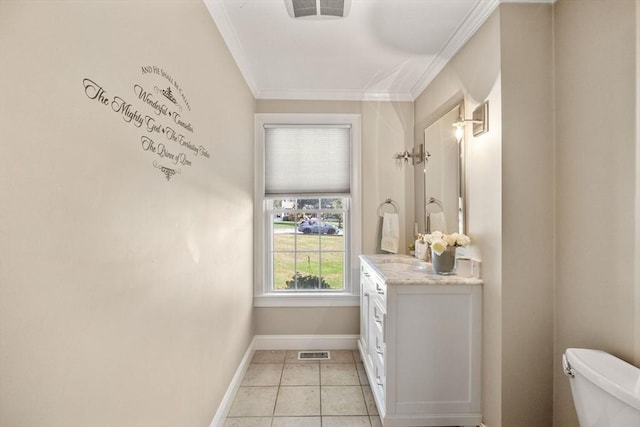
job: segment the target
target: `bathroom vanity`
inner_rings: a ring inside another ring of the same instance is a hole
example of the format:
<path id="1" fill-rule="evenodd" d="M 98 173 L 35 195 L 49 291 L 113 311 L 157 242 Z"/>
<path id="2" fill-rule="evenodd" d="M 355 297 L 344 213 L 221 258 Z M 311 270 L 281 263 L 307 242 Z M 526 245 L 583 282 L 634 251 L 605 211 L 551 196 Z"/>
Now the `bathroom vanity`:
<path id="1" fill-rule="evenodd" d="M 361 255 L 361 308 L 359 349 L 383 426 L 478 426 L 481 422 L 481 361 L 482 281 L 478 279 L 437 275 L 430 264 L 405 255 Z"/>

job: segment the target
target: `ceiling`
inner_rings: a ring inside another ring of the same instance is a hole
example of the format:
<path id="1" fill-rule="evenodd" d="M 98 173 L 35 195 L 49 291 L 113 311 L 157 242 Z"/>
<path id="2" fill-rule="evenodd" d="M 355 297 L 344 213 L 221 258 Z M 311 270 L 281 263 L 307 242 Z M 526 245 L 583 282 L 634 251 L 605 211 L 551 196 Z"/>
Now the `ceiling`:
<path id="1" fill-rule="evenodd" d="M 348 16 L 338 19 L 294 19 L 289 16 L 284 0 L 203 0 L 213 18 L 256 99 L 372 100 L 414 100 L 481 25 L 501 0 L 352 0 Z"/>

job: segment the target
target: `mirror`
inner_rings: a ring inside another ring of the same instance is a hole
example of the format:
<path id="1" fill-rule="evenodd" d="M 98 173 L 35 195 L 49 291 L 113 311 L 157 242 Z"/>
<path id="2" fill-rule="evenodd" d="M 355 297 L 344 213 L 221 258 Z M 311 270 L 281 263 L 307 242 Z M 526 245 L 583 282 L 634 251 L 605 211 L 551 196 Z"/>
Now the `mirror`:
<path id="1" fill-rule="evenodd" d="M 421 219 L 420 232 L 430 233 L 437 230 L 447 234 L 456 232 L 461 233 L 466 233 L 465 219 L 464 176 L 465 166 L 464 151 L 464 137 L 458 142 L 455 134 L 456 128 L 452 124 L 459 121 L 462 116 L 462 101 L 424 129 L 425 160 L 421 186 L 424 190 L 421 198 L 416 196 L 416 218 Z"/>

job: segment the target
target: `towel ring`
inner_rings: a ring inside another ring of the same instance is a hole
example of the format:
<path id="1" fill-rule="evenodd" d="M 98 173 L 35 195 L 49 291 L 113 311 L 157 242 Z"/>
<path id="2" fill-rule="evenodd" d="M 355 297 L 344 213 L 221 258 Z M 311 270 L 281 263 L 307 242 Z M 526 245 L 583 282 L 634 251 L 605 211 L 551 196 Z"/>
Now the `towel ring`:
<path id="1" fill-rule="evenodd" d="M 441 212 L 445 212 L 444 211 L 442 204 L 439 200 L 434 198 L 435 197 L 430 197 L 427 203 L 426 202 L 426 207 L 425 209 L 428 216 L 431 212 L 429 212 L 429 208 L 428 210 L 429 205 L 433 204 L 437 205 L 440 209 Z"/>
<path id="2" fill-rule="evenodd" d="M 388 204 L 392 206 L 394 210 L 393 214 L 394 213 L 398 213 L 400 211 L 396 202 L 389 198 L 382 203 L 378 206 L 377 210 L 377 214 L 380 218 L 384 216 L 382 210 L 384 206 Z"/>

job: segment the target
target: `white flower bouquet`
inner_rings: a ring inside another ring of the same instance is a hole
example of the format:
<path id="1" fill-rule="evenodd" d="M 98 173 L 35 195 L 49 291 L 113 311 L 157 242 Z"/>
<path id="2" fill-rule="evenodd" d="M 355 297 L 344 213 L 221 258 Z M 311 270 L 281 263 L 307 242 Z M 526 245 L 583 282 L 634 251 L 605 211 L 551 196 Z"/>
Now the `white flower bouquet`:
<path id="1" fill-rule="evenodd" d="M 434 253 L 440 255 L 449 247 L 468 247 L 471 241 L 469 237 L 463 234 L 458 233 L 444 234 L 439 231 L 435 231 L 430 234 L 419 235 L 419 240 L 423 241 L 430 245 Z"/>

